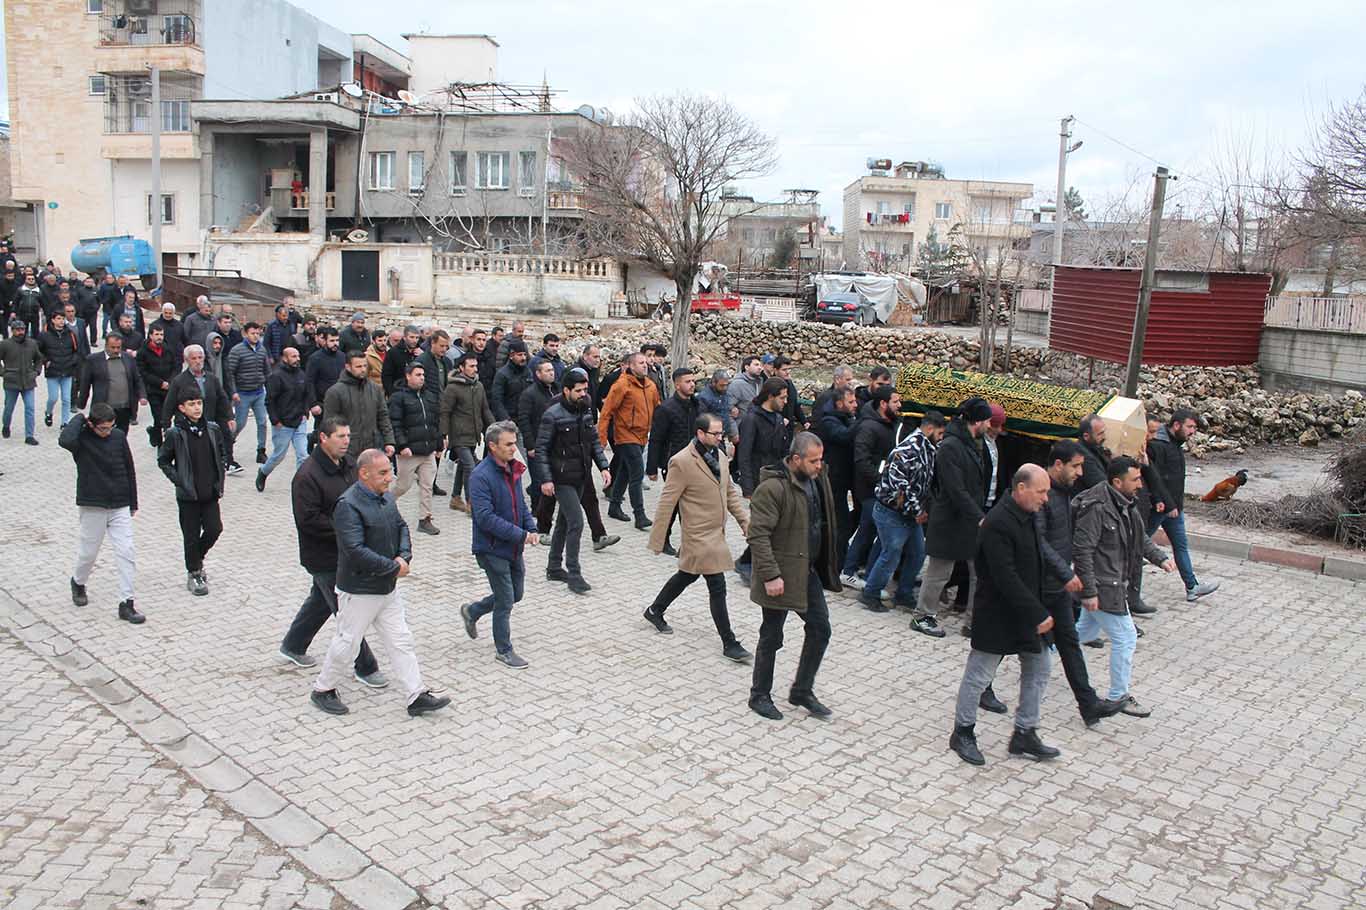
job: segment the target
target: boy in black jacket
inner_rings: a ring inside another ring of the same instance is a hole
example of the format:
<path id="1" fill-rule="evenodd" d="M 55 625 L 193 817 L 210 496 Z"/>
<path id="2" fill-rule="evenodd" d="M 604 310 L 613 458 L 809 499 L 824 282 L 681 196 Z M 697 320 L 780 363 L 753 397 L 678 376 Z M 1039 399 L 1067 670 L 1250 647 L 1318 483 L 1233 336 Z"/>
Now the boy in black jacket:
<path id="1" fill-rule="evenodd" d="M 138 505 L 134 463 L 124 432 L 116 427 L 114 409 L 104 401 L 91 405 L 88 419 L 78 412 L 62 427 L 58 444 L 71 453 L 76 465 L 76 502 L 79 512 L 78 552 L 70 583 L 73 603 L 78 607 L 87 605 L 86 584 L 104 539 L 108 535 L 114 550 L 120 581 L 121 600 L 118 606 L 118 618 L 137 625 L 146 619 L 134 606 L 135 551 L 132 530 L 132 519 Z"/>
<path id="2" fill-rule="evenodd" d="M 222 525 L 219 502 L 224 492 L 225 466 L 221 457 L 222 445 L 221 431 L 217 424 L 203 418 L 203 398 L 195 384 L 180 389 L 175 418 L 164 434 L 157 461 L 159 467 L 175 487 L 187 574 L 186 589 L 196 596 L 208 595 L 208 590 L 203 565 L 204 557 L 221 535 Z"/>

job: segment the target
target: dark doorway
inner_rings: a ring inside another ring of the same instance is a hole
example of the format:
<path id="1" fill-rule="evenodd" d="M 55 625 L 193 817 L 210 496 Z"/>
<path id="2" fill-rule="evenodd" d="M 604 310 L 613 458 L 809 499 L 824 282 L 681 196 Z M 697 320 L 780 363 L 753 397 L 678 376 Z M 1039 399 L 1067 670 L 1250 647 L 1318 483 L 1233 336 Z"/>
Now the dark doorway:
<path id="1" fill-rule="evenodd" d="M 379 252 L 363 250 L 342 250 L 342 297 L 346 300 L 370 301 L 379 302 Z"/>

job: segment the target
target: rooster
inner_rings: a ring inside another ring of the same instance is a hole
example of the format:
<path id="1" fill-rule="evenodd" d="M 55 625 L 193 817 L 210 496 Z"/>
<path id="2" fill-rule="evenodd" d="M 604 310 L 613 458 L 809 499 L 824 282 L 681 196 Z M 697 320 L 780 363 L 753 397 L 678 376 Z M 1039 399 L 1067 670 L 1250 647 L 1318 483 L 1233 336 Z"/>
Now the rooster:
<path id="1" fill-rule="evenodd" d="M 1202 501 L 1207 502 L 1231 500 L 1239 488 L 1248 482 L 1248 471 L 1240 470 L 1234 475 L 1219 482 L 1207 493 L 1202 497 Z"/>

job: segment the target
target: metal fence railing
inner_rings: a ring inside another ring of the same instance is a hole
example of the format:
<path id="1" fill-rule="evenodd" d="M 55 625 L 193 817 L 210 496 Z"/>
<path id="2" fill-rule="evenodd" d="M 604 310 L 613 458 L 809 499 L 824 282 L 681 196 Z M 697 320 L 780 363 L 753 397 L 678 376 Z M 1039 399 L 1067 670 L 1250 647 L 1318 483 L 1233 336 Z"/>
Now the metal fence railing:
<path id="1" fill-rule="evenodd" d="M 1281 295 L 1267 298 L 1263 324 L 1272 327 L 1357 334 L 1366 334 L 1366 297 L 1308 297 Z"/>

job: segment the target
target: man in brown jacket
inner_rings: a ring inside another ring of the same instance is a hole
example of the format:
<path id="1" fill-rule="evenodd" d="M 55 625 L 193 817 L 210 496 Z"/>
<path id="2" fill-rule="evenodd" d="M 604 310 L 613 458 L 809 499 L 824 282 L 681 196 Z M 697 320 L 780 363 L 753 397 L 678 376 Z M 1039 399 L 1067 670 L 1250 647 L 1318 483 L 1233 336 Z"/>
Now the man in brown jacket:
<path id="1" fill-rule="evenodd" d="M 723 644 L 723 656 L 741 663 L 752 656 L 738 641 L 729 622 L 726 598 L 725 573 L 733 563 L 724 535 L 727 511 L 733 516 L 743 532 L 748 532 L 749 514 L 743 497 L 729 475 L 729 461 L 719 447 L 723 434 L 722 420 L 709 412 L 695 418 L 693 441 L 670 458 L 664 487 L 659 500 L 649 546 L 655 554 L 663 553 L 667 538 L 667 531 L 676 508 L 683 515 L 678 571 L 667 581 L 643 616 L 661 634 L 671 634 L 673 630 L 663 617 L 668 606 L 701 575 L 706 578 L 712 617 Z"/>
<path id="2" fill-rule="evenodd" d="M 802 614 L 805 635 L 797 672 L 787 701 L 823 719 L 832 713 L 813 696 L 814 680 L 832 632 L 824 590 L 841 591 L 835 544 L 833 498 L 823 463 L 823 443 L 814 433 L 800 432 L 794 437 L 789 455 L 781 467 L 765 467 L 751 500 L 751 518 L 747 537 L 753 556 L 751 599 L 764 609 L 749 701 L 750 708 L 765 718 L 777 720 L 783 717 L 770 698 L 776 653 L 783 645 L 783 626 L 789 610 Z"/>
<path id="3" fill-rule="evenodd" d="M 598 431 L 604 448 L 608 445 L 607 426 L 612 424 L 614 432 L 613 450 L 623 460 L 626 471 L 635 526 L 638 530 L 647 530 L 652 523 L 645 513 L 642 484 L 644 473 L 644 449 L 648 442 L 654 411 L 661 401 L 658 387 L 650 377 L 645 355 L 637 353 L 629 357 L 626 370 L 612 386 L 603 404 L 598 422 Z M 626 490 L 619 478 L 612 486 L 608 516 L 621 521 L 630 521 L 620 506 Z"/>

